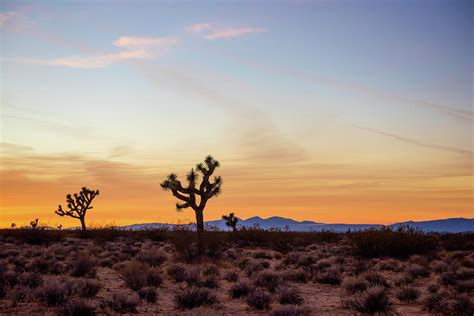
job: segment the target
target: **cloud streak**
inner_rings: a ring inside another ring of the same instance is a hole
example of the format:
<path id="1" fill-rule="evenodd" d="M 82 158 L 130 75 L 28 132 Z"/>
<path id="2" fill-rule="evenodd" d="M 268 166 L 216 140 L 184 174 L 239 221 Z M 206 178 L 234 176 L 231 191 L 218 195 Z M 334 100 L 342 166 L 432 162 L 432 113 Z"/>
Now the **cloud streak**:
<path id="1" fill-rule="evenodd" d="M 178 43 L 178 38 L 176 37 L 135 37 L 123 36 L 112 43 L 116 46 L 122 48 L 126 48 L 130 49 L 150 47 L 159 47 L 170 46 L 174 45 Z"/>
<path id="2" fill-rule="evenodd" d="M 240 37 L 246 35 L 258 33 L 266 32 L 269 30 L 268 29 L 261 27 L 245 27 L 241 28 L 228 28 L 224 29 L 216 30 L 205 36 L 203 37 L 207 40 L 229 39 L 230 38 Z"/>
<path id="3" fill-rule="evenodd" d="M 470 150 L 455 148 L 446 146 L 427 143 L 402 136 L 395 134 L 382 131 L 356 125 L 352 125 L 353 127 L 358 129 L 367 131 L 399 140 L 400 141 L 408 143 L 422 147 L 441 150 L 451 152 L 464 154 L 468 154 L 472 155 L 474 152 Z"/>
<path id="4" fill-rule="evenodd" d="M 208 23 L 198 23 L 200 24 L 195 24 L 190 26 L 186 28 L 186 31 L 190 33 L 197 34 L 207 30 L 211 29 L 211 25 Z"/>

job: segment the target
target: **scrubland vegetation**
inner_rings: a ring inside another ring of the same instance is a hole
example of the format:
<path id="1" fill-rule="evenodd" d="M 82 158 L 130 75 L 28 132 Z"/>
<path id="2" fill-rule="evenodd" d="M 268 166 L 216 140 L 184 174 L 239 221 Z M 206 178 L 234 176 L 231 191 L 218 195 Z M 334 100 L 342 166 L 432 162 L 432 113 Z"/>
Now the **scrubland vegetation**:
<path id="1" fill-rule="evenodd" d="M 199 256 L 196 232 L 184 228 L 126 231 L 114 229 L 92 229 L 86 232 L 61 230 L 11 229 L 0 231 L 0 313 L 78 315 L 133 313 L 152 314 L 259 314 L 282 315 L 348 314 L 362 313 L 472 315 L 474 311 L 474 234 L 425 234 L 412 230 L 393 231 L 386 229 L 347 233 L 266 231 L 258 229 L 243 229 L 230 232 L 204 231 L 200 237 L 204 246 L 203 253 Z"/>

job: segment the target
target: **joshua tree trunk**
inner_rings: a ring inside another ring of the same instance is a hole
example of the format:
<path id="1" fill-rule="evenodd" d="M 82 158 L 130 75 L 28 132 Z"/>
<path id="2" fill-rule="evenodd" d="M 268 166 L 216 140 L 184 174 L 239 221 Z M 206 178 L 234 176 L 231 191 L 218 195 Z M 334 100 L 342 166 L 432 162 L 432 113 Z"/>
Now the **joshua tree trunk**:
<path id="1" fill-rule="evenodd" d="M 86 230 L 85 218 L 83 217 L 80 218 L 82 231 L 85 232 Z"/>
<path id="2" fill-rule="evenodd" d="M 195 211 L 196 217 L 197 239 L 198 245 L 198 251 L 199 255 L 202 255 L 204 252 L 204 247 L 203 243 L 202 236 L 204 232 L 204 225 L 203 214 L 203 210 L 197 210 Z"/>

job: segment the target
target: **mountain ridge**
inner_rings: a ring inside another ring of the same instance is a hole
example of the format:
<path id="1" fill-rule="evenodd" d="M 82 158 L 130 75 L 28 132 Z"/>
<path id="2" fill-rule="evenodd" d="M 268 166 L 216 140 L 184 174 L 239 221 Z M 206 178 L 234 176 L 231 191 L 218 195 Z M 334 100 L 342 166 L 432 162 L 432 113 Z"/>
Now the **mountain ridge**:
<path id="1" fill-rule="evenodd" d="M 322 223 L 311 221 L 297 221 L 290 218 L 286 218 L 277 216 L 273 216 L 268 218 L 262 218 L 258 216 L 254 216 L 246 219 L 240 219 L 236 227 L 241 228 L 258 227 L 262 229 L 280 229 L 292 231 L 322 231 L 326 230 L 338 232 L 342 232 L 362 230 L 372 228 L 390 227 L 396 229 L 402 226 L 406 226 L 426 232 L 454 233 L 465 232 L 474 232 L 474 218 L 452 218 L 422 221 L 412 221 L 398 222 L 390 225 L 374 224 L 356 224 L 334 223 Z M 119 227 L 122 229 L 129 229 L 134 230 L 146 228 L 163 227 L 172 228 L 178 224 L 158 223 L 144 223 L 142 224 L 134 224 Z M 205 222 L 206 227 L 224 230 L 230 229 L 225 225 L 225 220 L 213 220 Z M 194 224 L 185 224 L 183 225 L 192 227 Z"/>

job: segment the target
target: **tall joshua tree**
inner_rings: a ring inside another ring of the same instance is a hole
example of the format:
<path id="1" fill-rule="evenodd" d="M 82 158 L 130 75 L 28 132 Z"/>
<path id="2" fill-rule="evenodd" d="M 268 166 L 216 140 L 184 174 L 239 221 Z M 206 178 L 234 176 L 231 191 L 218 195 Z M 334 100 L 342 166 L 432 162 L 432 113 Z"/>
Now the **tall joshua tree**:
<path id="1" fill-rule="evenodd" d="M 94 191 L 87 188 L 83 187 L 79 194 L 75 193 L 72 197 L 70 193 L 66 197 L 68 210 L 64 211 L 60 204 L 58 210 L 54 212 L 61 217 L 66 216 L 72 217 L 80 220 L 81 224 L 82 231 L 86 231 L 85 217 L 87 210 L 94 208 L 91 205 L 93 199 L 100 194 L 98 190 Z"/>
<path id="2" fill-rule="evenodd" d="M 236 226 L 238 222 L 238 218 L 237 217 L 236 218 L 234 213 L 230 213 L 229 215 L 223 215 L 222 218 L 224 220 L 227 227 L 231 227 L 233 231 L 236 231 Z"/>
<path id="3" fill-rule="evenodd" d="M 165 190 L 170 190 L 175 197 L 182 202 L 175 203 L 178 211 L 191 207 L 195 212 L 198 237 L 198 242 L 201 252 L 202 250 L 202 245 L 200 236 L 204 229 L 204 217 L 203 213 L 208 200 L 215 196 L 217 196 L 221 193 L 222 179 L 220 176 L 214 176 L 213 181 L 209 180 L 217 167 L 221 164 L 211 156 L 209 155 L 205 158 L 204 163 L 200 163 L 196 165 L 196 171 L 193 167 L 186 177 L 188 184 L 184 187 L 177 178 L 176 174 L 172 173 L 161 183 L 161 187 Z M 202 180 L 200 184 L 197 184 L 199 171 L 202 175 Z"/>

